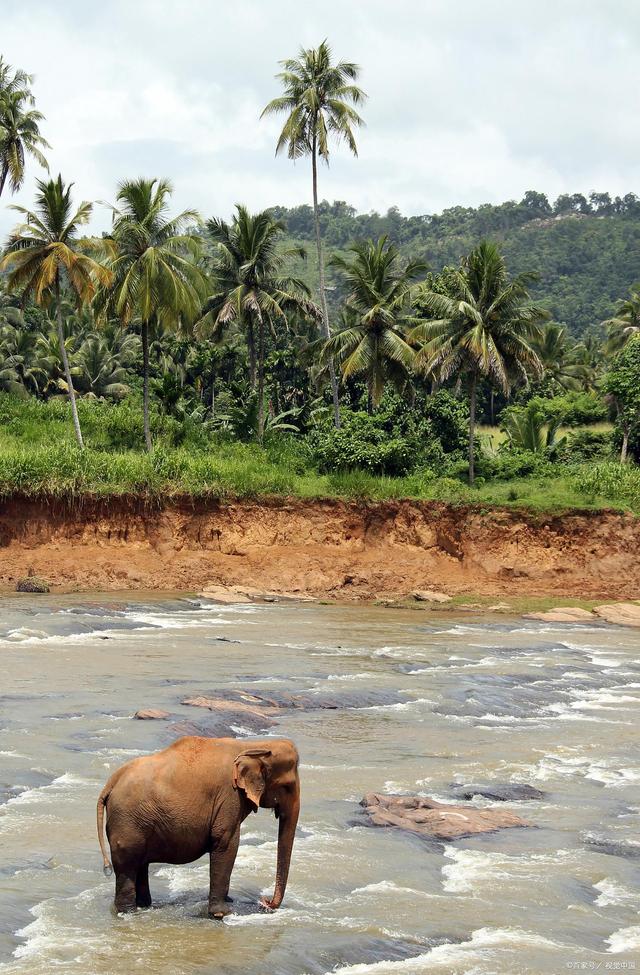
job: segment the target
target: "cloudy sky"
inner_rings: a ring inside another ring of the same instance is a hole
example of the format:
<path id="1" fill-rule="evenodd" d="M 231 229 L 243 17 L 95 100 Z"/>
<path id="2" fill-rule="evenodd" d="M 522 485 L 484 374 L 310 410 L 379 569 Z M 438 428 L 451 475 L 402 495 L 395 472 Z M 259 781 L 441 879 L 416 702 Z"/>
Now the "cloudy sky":
<path id="1" fill-rule="evenodd" d="M 278 121 L 259 121 L 260 109 L 279 91 L 274 76 L 278 60 L 328 37 L 336 55 L 361 65 L 361 85 L 370 96 L 362 113 L 368 125 L 360 132 L 358 160 L 339 148 L 321 177 L 321 196 L 348 201 L 362 211 L 398 206 L 406 214 L 438 212 L 447 206 L 517 199 L 529 188 L 554 196 L 564 191 L 639 191 L 640 4 L 633 0 L 342 0 L 104 0 L 26 0 L 16 4 L 2 3 L 0 51 L 8 61 L 35 73 L 38 106 L 48 118 L 42 129 L 51 144 L 51 171 L 75 182 L 78 199 L 113 199 L 117 180 L 137 176 L 168 176 L 174 184 L 176 207 L 196 206 L 203 214 L 228 216 L 238 200 L 256 210 L 275 203 L 291 205 L 310 201 L 309 163 L 273 158 Z M 0 231 L 5 232 L 15 221 L 6 191 L 0 207 Z M 32 203 L 32 179 L 13 202 Z M 98 210 L 94 227 L 107 226 L 107 211 Z"/>

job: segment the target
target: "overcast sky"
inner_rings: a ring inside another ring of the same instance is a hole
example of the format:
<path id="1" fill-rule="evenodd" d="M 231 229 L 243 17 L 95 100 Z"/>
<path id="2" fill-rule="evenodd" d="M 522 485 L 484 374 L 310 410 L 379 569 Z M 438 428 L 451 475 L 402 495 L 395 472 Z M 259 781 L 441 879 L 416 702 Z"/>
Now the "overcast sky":
<path id="1" fill-rule="evenodd" d="M 362 211 L 398 206 L 405 214 L 433 213 L 456 204 L 474 205 L 521 197 L 526 189 L 542 190 L 552 198 L 564 191 L 639 191 L 640 4 L 635 0 L 387 0 L 102 0 L 28 0 L 11 4 L 4 0 L 0 15 L 0 51 L 9 62 L 35 73 L 37 105 L 47 117 L 42 130 L 52 147 L 49 157 L 52 172 L 74 182 L 77 199 L 113 199 L 117 180 L 141 176 L 169 176 L 175 187 L 175 207 L 195 206 L 205 215 L 229 215 L 236 201 L 256 210 L 272 204 L 294 205 L 311 201 L 309 164 L 273 157 L 278 121 L 259 121 L 260 109 L 279 92 L 274 76 L 278 60 L 328 38 L 335 55 L 361 65 L 360 83 L 370 97 L 362 111 L 368 125 L 358 134 L 359 159 L 338 148 L 321 176 L 321 197 L 347 200 Z M 6 190 L 0 205 L 0 231 L 4 233 L 15 221 Z M 31 205 L 33 186 L 31 177 L 15 202 Z M 95 230 L 108 224 L 107 211 L 96 210 Z M 29 176 L 40 175 L 32 162 Z"/>

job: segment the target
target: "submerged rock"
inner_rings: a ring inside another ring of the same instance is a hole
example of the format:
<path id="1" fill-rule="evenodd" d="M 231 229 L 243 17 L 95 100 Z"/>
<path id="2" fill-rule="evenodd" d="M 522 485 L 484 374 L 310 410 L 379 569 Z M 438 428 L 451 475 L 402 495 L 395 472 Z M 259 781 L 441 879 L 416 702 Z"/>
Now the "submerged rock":
<path id="1" fill-rule="evenodd" d="M 515 801 L 540 800 L 546 797 L 546 793 L 536 788 L 526 784 L 519 784 L 508 783 L 504 784 L 476 785 L 462 785 L 457 784 L 453 787 L 455 797 L 466 800 L 472 800 L 476 795 L 495 801 Z"/>
<path id="2" fill-rule="evenodd" d="M 241 690 L 223 690 L 186 698 L 181 703 L 188 706 L 198 707 L 225 714 L 236 712 L 265 720 L 267 728 L 274 718 L 291 709 L 308 711 L 320 710 L 356 709 L 383 706 L 407 700 L 396 692 L 376 691 L 366 691 L 343 693 L 308 693 L 294 694 L 287 692 L 254 693 Z"/>
<path id="3" fill-rule="evenodd" d="M 451 841 L 462 837 L 491 832 L 503 828 L 530 826 L 525 820 L 508 811 L 492 809 L 480 809 L 470 806 L 443 804 L 431 799 L 414 795 L 406 796 L 369 793 L 360 802 L 368 819 L 367 825 L 378 827 L 394 827 L 428 838 Z"/>
<path id="4" fill-rule="evenodd" d="M 622 857 L 628 859 L 640 859 L 640 843 L 634 840 L 620 839 L 605 834 L 587 833 L 582 837 L 586 846 L 596 852 L 612 856 Z"/>

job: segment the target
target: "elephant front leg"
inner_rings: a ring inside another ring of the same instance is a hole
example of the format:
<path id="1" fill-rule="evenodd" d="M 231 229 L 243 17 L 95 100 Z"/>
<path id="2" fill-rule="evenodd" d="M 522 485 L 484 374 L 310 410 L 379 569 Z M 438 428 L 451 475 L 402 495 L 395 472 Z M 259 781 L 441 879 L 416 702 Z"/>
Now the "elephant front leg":
<path id="1" fill-rule="evenodd" d="M 231 834 L 220 837 L 214 838 L 213 845 L 210 855 L 210 886 L 208 912 L 210 917 L 220 919 L 230 913 L 228 894 L 232 870 L 236 859 L 239 844 L 240 830 L 239 825 Z"/>

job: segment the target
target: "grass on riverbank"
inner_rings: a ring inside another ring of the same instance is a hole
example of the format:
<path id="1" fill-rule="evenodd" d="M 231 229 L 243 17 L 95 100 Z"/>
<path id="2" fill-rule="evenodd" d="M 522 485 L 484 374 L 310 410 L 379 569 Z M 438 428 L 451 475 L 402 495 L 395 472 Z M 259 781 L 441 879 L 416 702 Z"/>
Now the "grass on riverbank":
<path id="1" fill-rule="evenodd" d="M 303 438 L 278 433 L 263 449 L 255 443 L 242 443 L 160 415 L 153 415 L 153 432 L 156 449 L 150 454 L 142 453 L 142 418 L 139 406 L 80 400 L 79 409 L 87 449 L 82 453 L 74 443 L 68 403 L 60 398 L 44 403 L 31 398 L 23 401 L 4 394 L 0 396 L 0 498 L 14 495 L 71 499 L 92 495 L 103 497 L 137 495 L 154 499 L 188 495 L 197 498 L 257 497 L 262 495 L 381 500 L 408 498 L 452 503 L 519 507 L 540 512 L 554 512 L 573 508 L 588 509 L 615 508 L 640 513 L 640 469 L 612 463 L 582 465 L 571 468 L 557 466 L 558 476 L 532 476 L 516 480 L 479 481 L 474 489 L 455 477 L 438 477 L 432 470 L 401 477 L 376 476 L 360 470 L 320 475 L 314 468 Z"/>
<path id="2" fill-rule="evenodd" d="M 586 509 L 611 508 L 640 512 L 640 472 L 614 464 L 584 465 L 556 478 L 527 478 L 505 482 L 487 482 L 473 488 L 453 478 L 437 478 L 429 473 L 397 478 L 377 476 L 358 471 L 321 475 L 309 470 L 299 470 L 282 455 L 278 458 L 256 445 L 233 443 L 205 451 L 159 448 L 152 453 L 106 451 L 89 448 L 83 452 L 71 445 L 0 446 L 0 496 L 20 495 L 35 497 L 43 496 L 72 499 L 85 495 L 108 496 L 137 495 L 153 498 L 189 495 L 195 498 L 255 497 L 262 495 L 296 496 L 303 498 L 334 498 L 383 500 L 407 498 L 463 504 L 497 505 L 549 512 L 577 508 Z"/>

